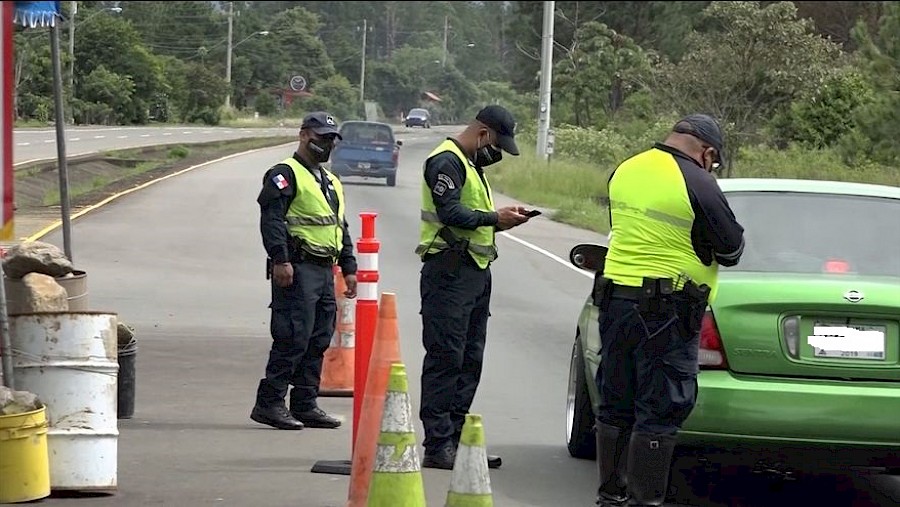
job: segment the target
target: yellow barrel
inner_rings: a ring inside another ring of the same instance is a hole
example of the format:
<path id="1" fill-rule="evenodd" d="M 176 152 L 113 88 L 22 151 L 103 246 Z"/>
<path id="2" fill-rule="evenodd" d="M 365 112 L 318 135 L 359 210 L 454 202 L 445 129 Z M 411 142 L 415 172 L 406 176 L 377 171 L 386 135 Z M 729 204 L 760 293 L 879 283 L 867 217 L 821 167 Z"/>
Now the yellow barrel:
<path id="1" fill-rule="evenodd" d="M 51 491 L 50 482 L 48 443 L 47 437 L 48 427 L 46 407 L 26 413 L 11 415 L 0 415 L 0 504 L 32 501 L 42 499 L 49 496 Z"/>

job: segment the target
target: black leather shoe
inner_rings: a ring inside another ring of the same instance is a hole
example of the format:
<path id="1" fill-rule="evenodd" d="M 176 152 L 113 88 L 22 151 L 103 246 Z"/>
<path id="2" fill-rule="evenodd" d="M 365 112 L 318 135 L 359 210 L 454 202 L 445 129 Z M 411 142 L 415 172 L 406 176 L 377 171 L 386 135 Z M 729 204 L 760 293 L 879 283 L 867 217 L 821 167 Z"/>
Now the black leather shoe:
<path id="1" fill-rule="evenodd" d="M 433 468 L 447 470 L 452 470 L 455 462 L 455 448 L 449 445 L 445 445 L 438 450 L 432 453 L 426 452 L 423 458 L 422 465 L 423 468 Z"/>
<path id="2" fill-rule="evenodd" d="M 251 413 L 250 417 L 253 421 L 279 429 L 288 430 L 301 430 L 305 427 L 303 423 L 295 419 L 283 405 L 267 408 L 255 405 Z"/>
<path id="3" fill-rule="evenodd" d="M 313 428 L 322 428 L 333 429 L 341 426 L 341 421 L 328 415 L 321 409 L 317 407 L 309 411 L 299 412 L 291 411 L 291 415 L 308 427 Z"/>
<path id="4" fill-rule="evenodd" d="M 487 455 L 488 467 L 492 469 L 499 468 L 502 464 L 502 460 L 500 456 L 494 455 Z"/>

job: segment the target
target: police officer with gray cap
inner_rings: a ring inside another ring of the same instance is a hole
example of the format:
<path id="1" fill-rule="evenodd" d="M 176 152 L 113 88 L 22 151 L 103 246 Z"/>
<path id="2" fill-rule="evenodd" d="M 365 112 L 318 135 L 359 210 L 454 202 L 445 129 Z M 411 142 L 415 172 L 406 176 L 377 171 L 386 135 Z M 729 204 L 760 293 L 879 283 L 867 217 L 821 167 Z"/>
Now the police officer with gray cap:
<path id="1" fill-rule="evenodd" d="M 261 211 L 260 228 L 264 247 L 267 253 L 267 277 L 271 278 L 271 314 L 270 331 L 273 339 L 264 378 L 260 380 L 251 419 L 278 429 L 297 430 L 307 427 L 338 428 L 341 423 L 318 407 L 317 400 L 324 355 L 335 329 L 336 307 L 333 266 L 339 265 L 347 286 L 346 297 L 355 298 L 357 265 L 345 215 L 345 202 L 341 182 L 321 165 L 329 159 L 333 146 L 341 137 L 334 117 L 326 112 L 314 112 L 304 118 L 299 134 L 299 146 L 293 154 L 267 171 L 257 200 Z M 290 410 L 284 405 L 289 385 L 293 386 L 290 392 Z"/>
<path id="2" fill-rule="evenodd" d="M 600 309 L 601 361 L 597 376 L 600 403 L 596 426 L 596 437 L 599 484 L 597 504 L 604 506 L 635 505 L 661 505 L 665 498 L 670 468 L 678 432 L 696 404 L 700 323 L 708 305 L 717 295 L 718 266 L 735 266 L 740 260 L 744 246 L 743 231 L 711 172 L 723 161 L 723 135 L 718 123 L 708 115 L 693 114 L 678 121 L 665 141 L 622 162 L 613 172 L 608 183 L 611 235 L 604 265 L 595 278 L 594 302 Z"/>

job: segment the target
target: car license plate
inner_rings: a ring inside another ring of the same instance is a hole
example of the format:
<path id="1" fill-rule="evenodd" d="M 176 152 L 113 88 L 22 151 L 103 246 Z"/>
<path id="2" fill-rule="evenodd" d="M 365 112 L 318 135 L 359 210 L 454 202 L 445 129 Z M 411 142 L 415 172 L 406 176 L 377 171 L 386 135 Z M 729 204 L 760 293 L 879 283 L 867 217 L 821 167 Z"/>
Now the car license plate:
<path id="1" fill-rule="evenodd" d="M 358 164 L 358 168 L 363 169 L 369 169 L 371 168 L 371 164 L 367 162 L 359 162 Z"/>
<path id="2" fill-rule="evenodd" d="M 872 360 L 884 360 L 886 347 L 885 338 L 886 328 L 882 326 L 873 326 L 827 323 L 818 323 L 814 325 L 813 335 L 808 337 L 808 344 L 813 347 L 815 357 L 826 358 L 838 358 Z"/>

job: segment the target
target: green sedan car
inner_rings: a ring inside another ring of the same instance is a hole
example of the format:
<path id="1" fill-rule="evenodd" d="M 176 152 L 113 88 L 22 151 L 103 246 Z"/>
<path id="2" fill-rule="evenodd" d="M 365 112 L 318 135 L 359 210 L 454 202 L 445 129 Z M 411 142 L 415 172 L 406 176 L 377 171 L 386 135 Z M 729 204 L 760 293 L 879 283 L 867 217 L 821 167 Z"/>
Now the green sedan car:
<path id="1" fill-rule="evenodd" d="M 709 307 L 701 329 L 697 404 L 678 437 L 681 450 L 758 451 L 790 462 L 799 449 L 825 453 L 825 460 L 869 467 L 900 467 L 900 188 L 853 183 L 779 179 L 723 179 L 718 182 L 745 231 L 745 251 L 738 266 L 720 269 L 719 294 Z M 572 457 L 595 459 L 595 441 L 592 431 L 599 398 L 595 377 L 599 364 L 598 310 L 588 297 L 580 315 L 571 357 L 567 403 L 567 446 Z M 571 263 L 590 272 L 605 253 L 605 246 L 577 245 L 570 254 Z"/>

